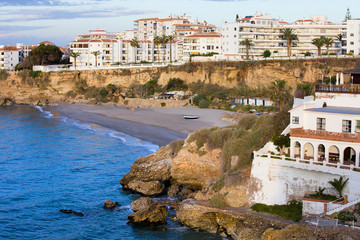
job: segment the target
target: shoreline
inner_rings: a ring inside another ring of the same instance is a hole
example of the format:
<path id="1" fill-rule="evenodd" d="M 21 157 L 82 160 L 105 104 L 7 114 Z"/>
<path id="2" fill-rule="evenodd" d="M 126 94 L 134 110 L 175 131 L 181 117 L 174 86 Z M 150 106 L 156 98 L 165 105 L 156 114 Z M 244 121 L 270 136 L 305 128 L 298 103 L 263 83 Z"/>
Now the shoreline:
<path id="1" fill-rule="evenodd" d="M 218 128 L 232 124 L 221 120 L 221 114 L 228 111 L 209 109 L 200 109 L 192 107 L 168 108 L 156 108 L 136 107 L 133 112 L 131 106 L 103 105 L 69 104 L 62 104 L 47 108 L 55 115 L 62 115 L 85 123 L 96 124 L 109 129 L 124 133 L 142 140 L 150 142 L 159 146 L 164 146 L 177 139 L 185 139 L 191 133 L 201 128 L 206 127 L 206 128 L 218 126 Z M 200 116 L 200 119 L 190 120 L 186 120 L 181 116 L 185 114 L 195 114 Z"/>

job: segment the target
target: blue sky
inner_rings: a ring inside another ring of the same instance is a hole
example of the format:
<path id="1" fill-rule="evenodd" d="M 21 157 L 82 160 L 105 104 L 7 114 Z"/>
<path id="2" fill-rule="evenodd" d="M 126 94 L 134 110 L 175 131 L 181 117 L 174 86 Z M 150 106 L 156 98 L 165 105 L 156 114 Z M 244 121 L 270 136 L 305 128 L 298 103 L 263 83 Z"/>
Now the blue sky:
<path id="1" fill-rule="evenodd" d="M 115 32 L 133 29 L 135 19 L 150 17 L 165 17 L 171 14 L 181 15 L 185 14 L 197 18 L 202 19 L 221 28 L 223 21 L 234 21 L 236 14 L 241 16 L 250 15 L 257 11 L 264 14 L 268 13 L 275 17 L 291 22 L 298 19 L 307 18 L 313 15 L 327 15 L 330 21 L 340 23 L 344 18 L 348 6 L 353 18 L 360 18 L 360 0 L 346 0 L 342 1 L 328 0 L 204 0 L 78 0 L 0 0 L 0 45 L 13 45 L 19 42 L 26 44 L 35 44 L 41 41 L 48 40 L 60 46 L 65 46 L 79 34 L 85 33 L 92 29 L 104 29 L 108 31 Z"/>

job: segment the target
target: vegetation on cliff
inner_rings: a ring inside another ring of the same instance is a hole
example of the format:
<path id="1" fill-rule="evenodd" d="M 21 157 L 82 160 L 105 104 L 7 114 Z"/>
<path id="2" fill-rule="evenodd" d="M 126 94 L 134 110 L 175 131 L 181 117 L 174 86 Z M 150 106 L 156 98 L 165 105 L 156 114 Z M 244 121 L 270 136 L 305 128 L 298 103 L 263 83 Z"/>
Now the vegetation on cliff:
<path id="1" fill-rule="evenodd" d="M 272 214 L 277 215 L 286 219 L 292 220 L 296 222 L 300 221 L 302 218 L 302 202 L 292 201 L 291 201 L 286 205 L 267 205 L 258 203 L 253 205 L 251 208 L 257 212 L 264 212 Z"/>

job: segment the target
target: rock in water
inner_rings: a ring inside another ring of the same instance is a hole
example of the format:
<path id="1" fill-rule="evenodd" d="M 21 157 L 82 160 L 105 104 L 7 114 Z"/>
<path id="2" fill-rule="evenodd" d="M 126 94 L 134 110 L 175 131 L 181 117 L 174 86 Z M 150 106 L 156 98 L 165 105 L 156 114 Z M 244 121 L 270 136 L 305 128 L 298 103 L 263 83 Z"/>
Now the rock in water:
<path id="1" fill-rule="evenodd" d="M 74 210 L 61 209 L 60 212 L 69 214 L 73 214 L 77 216 L 84 216 L 84 214 L 80 212 L 72 211 Z"/>
<path id="2" fill-rule="evenodd" d="M 116 207 L 116 206 L 120 206 L 121 205 L 117 202 L 115 202 L 115 203 L 109 200 L 106 200 L 104 204 L 103 208 L 108 209 L 112 209 Z"/>
<path id="3" fill-rule="evenodd" d="M 153 203 L 153 201 L 148 197 L 142 197 L 136 200 L 131 203 L 131 206 L 134 212 L 140 211 L 146 209 L 148 209 Z"/>
<path id="4" fill-rule="evenodd" d="M 129 222 L 130 223 L 144 225 L 152 225 L 156 224 L 165 223 L 168 212 L 167 207 L 165 206 L 161 203 L 153 203 L 150 207 L 136 212 L 128 216 Z"/>
<path id="5" fill-rule="evenodd" d="M 133 180 L 127 185 L 128 189 L 130 189 L 134 191 L 142 194 L 147 196 L 151 196 L 155 195 L 160 194 L 164 191 L 164 185 L 158 181 L 149 181 Z"/>

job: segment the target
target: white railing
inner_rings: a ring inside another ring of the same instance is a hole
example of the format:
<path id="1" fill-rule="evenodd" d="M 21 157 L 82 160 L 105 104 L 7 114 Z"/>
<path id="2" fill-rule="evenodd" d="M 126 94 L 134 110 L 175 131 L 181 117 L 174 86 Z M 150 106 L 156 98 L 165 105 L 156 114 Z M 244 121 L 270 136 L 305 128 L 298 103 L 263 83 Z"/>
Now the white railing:
<path id="1" fill-rule="evenodd" d="M 338 212 L 349 207 L 354 205 L 360 202 L 360 198 L 357 199 L 353 200 L 349 202 L 346 204 L 340 204 L 335 202 L 339 200 L 339 199 L 332 202 L 326 203 L 327 204 L 327 208 L 326 215 L 330 215 L 336 212 Z"/>
<path id="2" fill-rule="evenodd" d="M 289 162 L 290 164 L 291 162 L 294 167 L 305 168 L 309 169 L 309 167 L 315 168 L 319 168 L 315 170 L 321 170 L 325 172 L 328 172 L 335 168 L 336 169 L 346 170 L 351 171 L 355 171 L 360 173 L 360 167 L 356 167 L 353 165 L 345 165 L 338 162 L 339 163 L 332 163 L 325 161 L 316 161 L 312 159 L 304 159 L 287 157 L 284 155 L 273 155 L 268 153 L 254 152 L 254 157 L 270 159 L 269 160 L 275 159 L 276 160 L 280 160 L 284 163 Z"/>

